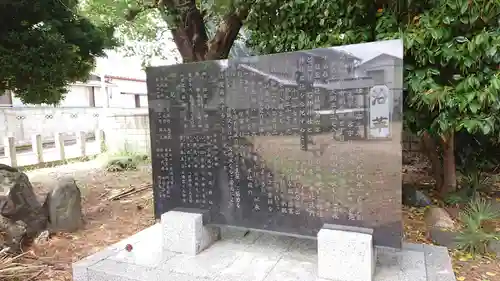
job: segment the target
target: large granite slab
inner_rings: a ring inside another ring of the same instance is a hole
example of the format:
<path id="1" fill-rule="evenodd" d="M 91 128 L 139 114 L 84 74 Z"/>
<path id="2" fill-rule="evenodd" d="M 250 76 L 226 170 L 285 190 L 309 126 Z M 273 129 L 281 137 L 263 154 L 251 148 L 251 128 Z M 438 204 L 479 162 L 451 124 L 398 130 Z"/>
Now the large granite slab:
<path id="1" fill-rule="evenodd" d="M 304 281 L 324 281 L 317 278 L 317 240 L 296 238 L 255 232 L 248 232 L 232 229 L 222 229 L 222 239 L 196 256 L 163 251 L 161 247 L 162 235 L 161 225 L 157 224 L 153 226 L 74 264 L 73 269 L 75 281 L 153 281 L 157 280 L 182 281 Z M 404 244 L 401 250 L 377 246 L 377 261 L 374 281 L 456 281 L 447 248 L 430 245 Z M 134 247 L 130 253 L 124 249 L 126 244 L 130 244 Z"/>
<path id="2" fill-rule="evenodd" d="M 402 239 L 401 184 L 401 110 L 402 102 L 403 44 L 401 40 L 384 41 L 224 60 L 151 67 L 147 69 L 147 79 L 155 208 L 156 217 L 177 208 L 192 208 L 210 212 L 211 224 L 223 225 L 278 232 L 284 234 L 315 238 L 325 223 L 374 229 L 373 238 L 376 245 L 400 248 Z M 366 49 L 375 56 L 366 58 Z"/>

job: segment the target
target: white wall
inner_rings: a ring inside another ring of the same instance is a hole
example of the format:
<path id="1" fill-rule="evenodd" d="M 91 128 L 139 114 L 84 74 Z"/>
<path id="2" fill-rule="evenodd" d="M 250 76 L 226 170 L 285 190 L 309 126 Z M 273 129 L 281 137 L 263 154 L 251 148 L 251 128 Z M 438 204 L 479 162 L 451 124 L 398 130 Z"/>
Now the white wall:
<path id="1" fill-rule="evenodd" d="M 120 108 L 135 108 L 135 98 L 134 94 L 140 94 L 140 103 L 141 107 L 148 107 L 146 82 L 113 79 L 112 83 L 116 85 L 113 87 L 107 87 L 109 94 L 109 107 Z M 58 107 L 89 107 L 89 96 L 91 92 L 91 86 L 79 85 L 73 85 L 69 87 L 69 91 L 65 96 L 64 101 L 63 99 Z M 95 107 L 106 107 L 106 95 L 101 91 L 101 87 L 95 85 L 94 89 L 95 103 Z M 14 96 L 12 102 L 14 107 L 41 107 L 38 105 L 26 105 L 18 98 Z M 121 94 L 123 93 L 131 93 L 129 94 Z"/>
<path id="2" fill-rule="evenodd" d="M 77 85 L 79 86 L 71 86 L 69 91 L 65 96 L 65 97 L 61 102 L 59 106 L 62 107 L 70 107 L 89 106 L 89 98 L 91 87 L 83 86 Z"/>
<path id="3" fill-rule="evenodd" d="M 147 87 L 145 81 L 133 81 L 117 79 L 112 79 L 109 81 L 117 86 L 109 89 L 110 103 L 110 107 L 133 108 L 135 107 L 135 94 L 140 94 L 140 107 L 148 107 L 147 98 Z"/>
<path id="4" fill-rule="evenodd" d="M 60 106 L 63 107 L 84 107 L 89 106 L 89 93 L 90 87 L 85 86 L 81 85 L 73 85 L 69 87 L 69 91 L 65 96 L 64 100 L 61 101 Z M 22 102 L 21 99 L 13 95 L 12 102 L 12 107 L 39 107 L 39 105 L 27 105 Z M 43 106 L 45 105 L 40 105 Z"/>
<path id="5" fill-rule="evenodd" d="M 58 107 L 40 107 L 17 107 L 0 109 L 0 146 L 1 146 L 5 136 L 14 136 L 18 145 L 30 143 L 32 135 L 37 134 L 41 134 L 44 140 L 51 140 L 56 132 L 67 133 L 73 133 L 81 131 L 92 132 L 99 128 L 103 128 L 104 119 L 111 114 L 142 114 L 147 115 L 147 108 L 108 108 Z"/>
<path id="6" fill-rule="evenodd" d="M 109 114 L 106 119 L 104 125 L 106 144 L 109 152 L 118 152 L 122 151 L 135 152 L 150 154 L 150 141 L 149 118 L 148 113 L 132 112 L 122 112 L 124 113 Z"/>

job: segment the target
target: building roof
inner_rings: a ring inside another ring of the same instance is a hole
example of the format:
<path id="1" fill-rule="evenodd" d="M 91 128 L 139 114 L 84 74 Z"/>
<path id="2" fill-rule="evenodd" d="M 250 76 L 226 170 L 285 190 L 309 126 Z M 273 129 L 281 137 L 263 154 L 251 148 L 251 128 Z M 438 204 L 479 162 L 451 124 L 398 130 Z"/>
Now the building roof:
<path id="1" fill-rule="evenodd" d="M 310 50 L 302 51 L 298 51 L 300 52 L 309 54 L 315 56 L 322 56 L 327 55 L 330 53 L 336 53 L 344 56 L 351 59 L 361 61 L 362 59 L 353 55 L 352 53 L 347 52 L 343 50 L 336 49 L 333 47 L 329 47 L 331 48 L 323 48 Z"/>
<path id="2" fill-rule="evenodd" d="M 402 58 L 397 57 L 390 54 L 385 53 L 381 53 L 381 54 L 363 62 L 358 66 L 361 66 L 374 61 L 377 60 L 381 59 L 386 58 L 397 60 L 402 60 Z"/>

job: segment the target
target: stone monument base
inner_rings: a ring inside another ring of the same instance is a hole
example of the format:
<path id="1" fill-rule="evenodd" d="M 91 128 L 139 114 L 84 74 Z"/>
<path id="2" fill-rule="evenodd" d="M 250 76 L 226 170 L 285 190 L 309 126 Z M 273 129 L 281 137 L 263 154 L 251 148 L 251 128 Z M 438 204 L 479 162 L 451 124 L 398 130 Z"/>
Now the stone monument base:
<path id="1" fill-rule="evenodd" d="M 158 281 L 162 280 L 177 281 L 359 281 L 456 281 L 446 247 L 405 243 L 402 250 L 380 247 L 373 247 L 370 230 L 345 229 L 341 227 L 326 225 L 318 234 L 318 240 L 305 239 L 261 233 L 253 231 L 249 232 L 226 228 L 207 227 L 202 224 L 207 214 L 175 211 L 164 214 L 161 222 L 99 252 L 73 264 L 73 281 Z M 133 246 L 129 252 L 124 248 L 128 244 Z"/>

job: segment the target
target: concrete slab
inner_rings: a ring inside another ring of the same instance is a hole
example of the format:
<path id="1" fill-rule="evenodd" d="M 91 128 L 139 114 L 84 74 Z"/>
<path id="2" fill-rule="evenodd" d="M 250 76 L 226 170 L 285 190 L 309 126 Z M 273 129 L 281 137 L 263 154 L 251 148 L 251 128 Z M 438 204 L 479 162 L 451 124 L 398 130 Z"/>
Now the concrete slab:
<path id="1" fill-rule="evenodd" d="M 162 249 L 162 232 L 161 225 L 157 224 L 104 250 L 73 264 L 74 281 L 157 281 L 163 280 L 176 281 L 300 281 L 327 281 L 318 278 L 317 245 L 316 240 L 311 240 L 251 232 L 246 235 L 244 231 L 228 229 L 222 229 L 221 240 L 196 256 L 170 252 Z M 456 281 L 451 265 L 451 260 L 445 248 L 428 245 L 406 244 L 401 251 L 389 248 L 377 247 L 377 258 L 374 281 Z M 130 244 L 134 247 L 131 252 L 124 250 L 125 244 Z"/>

